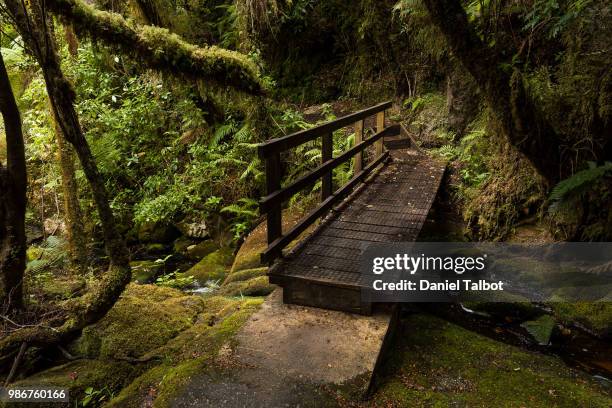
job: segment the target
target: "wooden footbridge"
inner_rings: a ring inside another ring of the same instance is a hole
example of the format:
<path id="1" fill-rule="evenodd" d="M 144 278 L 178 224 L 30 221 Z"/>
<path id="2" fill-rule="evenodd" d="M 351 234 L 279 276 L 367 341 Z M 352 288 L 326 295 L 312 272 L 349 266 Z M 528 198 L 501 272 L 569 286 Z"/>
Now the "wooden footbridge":
<path id="1" fill-rule="evenodd" d="M 446 165 L 431 158 L 416 148 L 411 148 L 409 139 L 400 137 L 400 125 L 387 125 L 384 112 L 392 106 L 391 102 L 385 102 L 306 130 L 268 141 L 258 146 L 259 154 L 266 164 L 267 196 L 260 201 L 261 212 L 267 214 L 268 247 L 261 255 L 263 262 L 271 264 L 268 274 L 271 282 L 283 286 L 283 302 L 367 314 L 371 313 L 371 305 L 362 301 L 361 290 L 364 285 L 360 271 L 360 255 L 371 243 L 416 241 L 440 186 Z M 283 160 L 290 156 L 285 152 L 304 143 L 316 142 L 321 139 L 322 163 L 309 173 L 282 187 Z M 282 231 L 282 204 L 306 187 L 315 183 L 321 178 L 321 203 L 288 231 Z M 335 131 L 350 126 L 354 128 L 355 141 L 353 147 L 333 158 L 333 137 Z M 333 181 L 333 169 L 353 159 L 354 175 L 347 183 L 336 188 Z M 321 222 L 310 234 L 287 254 L 282 250 L 321 217 Z M 372 133 L 366 130 L 374 124 Z"/>

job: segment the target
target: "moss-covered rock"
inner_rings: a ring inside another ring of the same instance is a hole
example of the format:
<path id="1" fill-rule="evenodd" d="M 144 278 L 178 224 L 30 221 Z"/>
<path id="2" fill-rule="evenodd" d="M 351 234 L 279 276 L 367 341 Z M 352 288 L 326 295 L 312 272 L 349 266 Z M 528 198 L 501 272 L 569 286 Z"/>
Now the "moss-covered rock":
<path id="1" fill-rule="evenodd" d="M 220 287 L 217 293 L 221 295 L 230 296 L 265 296 L 271 293 L 275 287 L 270 284 L 267 276 L 259 276 L 247 280 L 231 282 L 223 285 Z"/>
<path id="2" fill-rule="evenodd" d="M 379 388 L 372 398 L 375 406 L 471 406 L 475 407 L 524 406 L 534 407 L 571 406 L 609 407 L 612 402 L 609 391 L 585 374 L 568 367 L 558 358 L 524 350 L 485 337 L 438 318 L 427 315 L 411 315 L 403 323 L 403 328 L 398 337 L 398 347 L 383 372 Z"/>
<path id="3" fill-rule="evenodd" d="M 171 407 L 174 396 L 188 384 L 191 377 L 210 369 L 213 361 L 224 346 L 231 344 L 234 336 L 251 315 L 257 310 L 263 301 L 259 298 L 237 299 L 229 299 L 218 295 L 205 300 L 205 310 L 191 327 L 184 331 L 161 347 L 153 351 L 151 355 L 162 357 L 164 362 L 160 365 L 150 369 L 144 373 L 118 394 L 110 403 L 109 407 L 142 407 L 142 401 L 149 395 L 150 390 L 155 390 L 155 407 Z"/>
<path id="4" fill-rule="evenodd" d="M 138 358 L 163 345 L 182 331 L 192 326 L 197 315 L 203 310 L 204 302 L 200 297 L 186 295 L 178 290 L 152 285 L 138 285 L 130 284 L 120 299 L 102 320 L 95 324 L 84 329 L 82 335 L 71 344 L 70 348 L 75 354 L 95 358 L 130 357 Z"/>
<path id="5" fill-rule="evenodd" d="M 76 275 L 63 275 L 55 276 L 55 275 L 41 281 L 40 287 L 46 298 L 57 299 L 69 299 L 79 294 L 86 286 L 86 282 L 84 278 Z"/>
<path id="6" fill-rule="evenodd" d="M 219 246 L 212 240 L 206 240 L 199 243 L 191 245 L 187 247 L 185 253 L 188 258 L 195 260 L 199 260 L 218 250 Z"/>
<path id="7" fill-rule="evenodd" d="M 552 302 L 550 305 L 556 318 L 565 325 L 579 324 L 585 327 L 600 337 L 607 339 L 612 339 L 612 302 Z"/>
<path id="8" fill-rule="evenodd" d="M 129 262 L 132 270 L 132 280 L 138 283 L 149 283 L 153 281 L 158 276 L 163 273 L 165 264 L 149 260 L 142 260 L 140 261 L 135 261 Z"/>
<path id="9" fill-rule="evenodd" d="M 259 267 L 261 268 L 256 268 L 237 271 L 227 276 L 223 284 L 224 285 L 234 282 L 238 282 L 248 280 L 256 277 L 265 276 L 267 272 L 268 268 L 266 267 Z"/>
<path id="10" fill-rule="evenodd" d="M 101 395 L 105 395 L 108 400 L 112 394 L 118 393 L 121 388 L 130 383 L 134 376 L 138 374 L 137 368 L 127 362 L 90 360 L 82 359 L 45 370 L 13 384 L 16 387 L 55 387 L 68 389 L 71 402 L 71 406 L 77 406 L 78 402 L 82 400 L 85 395 L 85 390 L 90 387 L 97 391 L 106 390 Z M 51 403 L 47 404 L 37 403 L 36 407 L 57 407 L 58 403 Z M 24 407 L 31 407 L 33 403 L 23 404 Z M 20 406 L 11 403 L 11 407 Z"/>
<path id="11" fill-rule="evenodd" d="M 199 283 L 204 284 L 211 280 L 222 280 L 228 272 L 232 263 L 233 257 L 233 249 L 225 247 L 217 250 L 204 257 L 204 258 L 191 268 L 185 272 L 185 276 L 193 276 Z"/>

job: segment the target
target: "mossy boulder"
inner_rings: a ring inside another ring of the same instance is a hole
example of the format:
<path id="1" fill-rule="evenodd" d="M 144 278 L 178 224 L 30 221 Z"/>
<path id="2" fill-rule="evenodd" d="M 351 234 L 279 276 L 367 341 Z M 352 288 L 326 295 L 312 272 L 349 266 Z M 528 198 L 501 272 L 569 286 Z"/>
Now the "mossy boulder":
<path id="1" fill-rule="evenodd" d="M 185 251 L 185 255 L 190 259 L 195 260 L 199 260 L 218 250 L 219 246 L 212 240 L 206 240 L 199 243 L 188 246 Z"/>
<path id="2" fill-rule="evenodd" d="M 228 272 L 231 266 L 233 259 L 233 249 L 226 247 L 217 250 L 207 255 L 195 265 L 187 271 L 186 270 L 185 275 L 194 277 L 199 283 L 204 285 L 209 281 L 222 280 Z"/>
<path id="3" fill-rule="evenodd" d="M 182 391 L 194 375 L 204 373 L 214 365 L 214 360 L 227 345 L 232 343 L 232 338 L 264 301 L 260 298 L 232 299 L 220 296 L 213 296 L 205 300 L 204 310 L 193 325 L 161 347 L 152 352 L 151 355 L 160 357 L 163 363 L 146 371 L 118 394 L 107 406 L 112 407 L 142 407 L 144 400 L 150 397 L 150 389 L 156 389 L 154 407 L 173 407 L 172 402 L 175 396 Z"/>
<path id="4" fill-rule="evenodd" d="M 483 336 L 433 316 L 421 314 L 415 314 L 406 318 L 403 322 L 394 356 L 384 368 L 379 381 L 379 387 L 372 398 L 372 406 L 426 406 L 517 407 L 524 406 L 533 407 L 568 406 L 609 407 L 612 402 L 609 391 L 587 374 L 568 367 L 559 358 L 525 350 Z"/>
<path id="5" fill-rule="evenodd" d="M 55 387 L 68 389 L 71 406 L 77 406 L 77 402 L 82 400 L 85 395 L 85 390 L 90 387 L 96 390 L 104 390 L 108 400 L 111 394 L 117 393 L 121 389 L 132 381 L 135 376 L 139 373 L 136 367 L 126 362 L 116 361 L 105 361 L 81 359 L 40 372 L 13 384 L 16 387 Z M 55 403 L 37 403 L 36 407 L 53 407 L 63 406 Z M 30 407 L 33 403 L 23 404 L 24 407 Z M 12 403 L 10 407 L 21 406 Z"/>
<path id="6" fill-rule="evenodd" d="M 204 308 L 204 300 L 197 296 L 190 296 L 174 289 L 152 285 L 138 285 L 130 284 L 119 300 L 103 319 L 95 324 L 84 329 L 81 336 L 71 344 L 70 348 L 74 354 L 95 358 L 131 357 L 136 359 L 165 344 L 182 331 L 192 326 L 197 316 Z"/>
<path id="7" fill-rule="evenodd" d="M 149 283 L 155 280 L 156 277 L 160 275 L 164 272 L 164 264 L 162 263 L 149 260 L 142 260 L 136 261 L 129 262 L 132 270 L 132 280 L 138 283 Z"/>
<path id="8" fill-rule="evenodd" d="M 266 275 L 268 268 L 266 267 L 259 267 L 261 268 L 256 268 L 237 271 L 232 273 L 227 276 L 223 284 L 224 285 L 234 282 L 239 282 Z"/>
<path id="9" fill-rule="evenodd" d="M 221 286 L 217 293 L 221 295 L 230 296 L 265 296 L 271 293 L 275 289 L 274 285 L 270 284 L 267 276 L 259 276 L 247 280 L 230 282 Z"/>

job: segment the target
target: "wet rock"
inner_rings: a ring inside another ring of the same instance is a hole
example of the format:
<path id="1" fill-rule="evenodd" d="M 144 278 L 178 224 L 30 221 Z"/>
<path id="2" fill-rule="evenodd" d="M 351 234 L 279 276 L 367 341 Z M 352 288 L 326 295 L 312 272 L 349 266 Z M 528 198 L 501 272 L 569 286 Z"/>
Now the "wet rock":
<path id="1" fill-rule="evenodd" d="M 275 289 L 274 285 L 270 284 L 267 276 L 261 276 L 253 278 L 247 280 L 224 283 L 217 292 L 218 294 L 226 296 L 265 296 L 271 293 Z"/>
<path id="2" fill-rule="evenodd" d="M 212 240 L 206 240 L 199 243 L 188 246 L 186 249 L 185 255 L 190 259 L 195 260 L 200 260 L 203 258 L 219 249 L 219 246 Z"/>
<path id="3" fill-rule="evenodd" d="M 204 239 L 210 237 L 210 232 L 207 226 L 205 221 L 201 220 L 203 221 L 191 222 L 183 221 L 176 224 L 176 228 L 185 236 L 189 238 L 200 239 Z"/>
<path id="4" fill-rule="evenodd" d="M 192 276 L 202 285 L 211 280 L 220 280 L 224 279 L 226 274 L 228 273 L 233 260 L 233 249 L 225 247 L 217 250 L 209 254 L 186 272 L 185 273 L 186 276 Z"/>
<path id="5" fill-rule="evenodd" d="M 232 282 L 236 282 L 248 280 L 257 277 L 266 275 L 268 268 L 266 267 L 259 267 L 261 268 L 256 268 L 237 271 L 232 273 L 228 275 L 224 282 L 224 285 Z"/>

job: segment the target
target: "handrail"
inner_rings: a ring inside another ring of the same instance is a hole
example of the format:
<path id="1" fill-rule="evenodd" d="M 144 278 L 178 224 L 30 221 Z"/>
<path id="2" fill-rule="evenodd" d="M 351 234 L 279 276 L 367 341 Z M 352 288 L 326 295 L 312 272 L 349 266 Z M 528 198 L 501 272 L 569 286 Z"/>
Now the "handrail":
<path id="1" fill-rule="evenodd" d="M 393 104 L 389 101 L 359 111 L 321 125 L 286 136 L 270 140 L 258 145 L 259 156 L 265 160 L 267 195 L 260 200 L 260 211 L 267 214 L 267 228 L 268 247 L 261 255 L 262 263 L 270 263 L 282 254 L 282 249 L 351 190 L 357 183 L 365 178 L 371 171 L 388 158 L 388 152 L 383 151 L 383 137 L 400 134 L 400 129 L 397 124 L 384 128 L 385 110 Z M 322 161 L 321 165 L 284 188 L 281 188 L 281 152 L 312 140 L 322 136 Z M 322 179 L 321 203 L 297 224 L 283 235 L 282 230 L 282 203 L 319 178 Z M 355 123 L 355 145 L 335 158 L 332 157 L 333 143 L 333 131 Z M 351 180 L 337 190 L 333 191 L 332 170 L 353 157 L 355 161 L 354 168 L 355 174 Z M 363 141 L 364 119 L 376 113 L 376 134 Z M 363 154 L 366 148 L 372 144 L 376 146 L 376 158 L 363 169 Z"/>
<path id="2" fill-rule="evenodd" d="M 258 151 L 259 157 L 263 159 L 273 152 L 281 152 L 315 139 L 315 138 L 342 128 L 380 112 L 392 107 L 392 101 L 387 101 L 373 106 L 347 115 L 325 123 L 315 127 L 296 132 L 292 134 L 285 136 L 269 140 L 258 145 Z"/>

